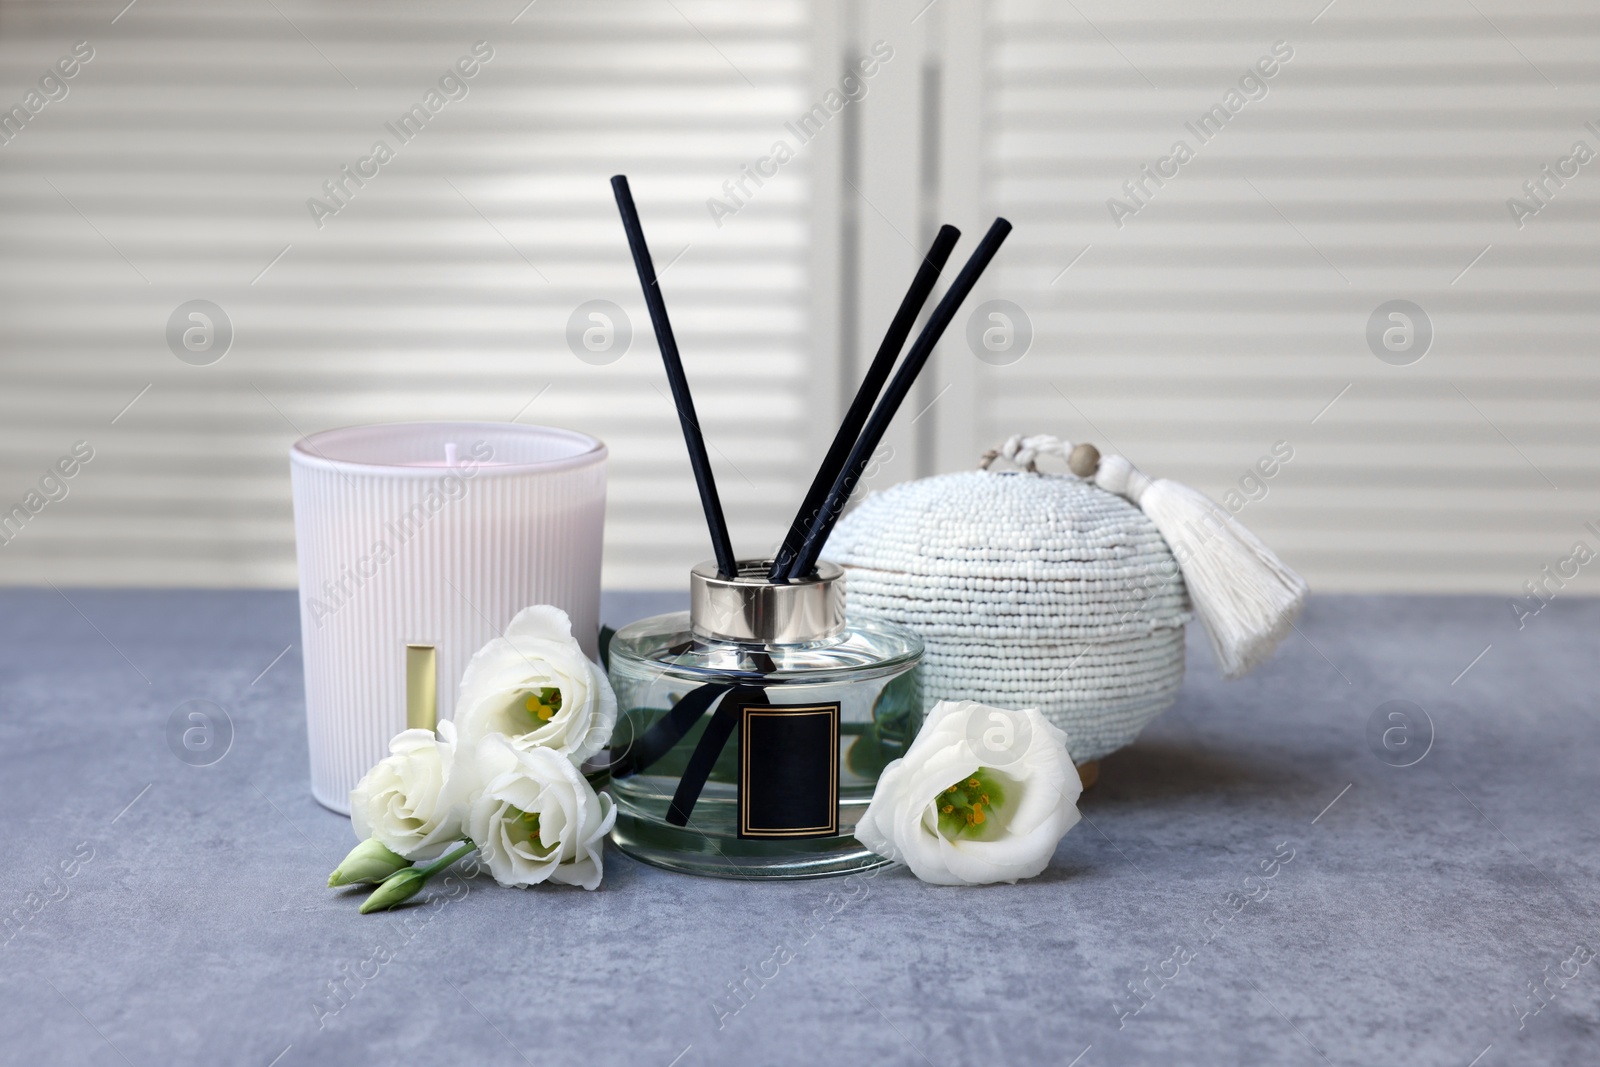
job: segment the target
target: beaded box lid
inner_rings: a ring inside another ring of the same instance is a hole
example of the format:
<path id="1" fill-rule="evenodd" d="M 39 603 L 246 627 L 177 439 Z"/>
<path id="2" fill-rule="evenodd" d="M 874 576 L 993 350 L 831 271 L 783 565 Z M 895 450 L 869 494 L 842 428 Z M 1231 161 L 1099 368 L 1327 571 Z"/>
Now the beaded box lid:
<path id="1" fill-rule="evenodd" d="M 1068 733 L 1071 755 L 1082 764 L 1127 744 L 1176 698 L 1184 670 L 1184 626 L 1191 615 L 1188 594 L 1172 551 L 1150 518 L 1125 499 L 1074 476 L 1031 472 L 970 471 L 911 481 L 871 495 L 839 522 L 822 556 L 846 568 L 850 611 L 906 624 L 925 640 L 924 699 L 969 699 L 1009 708 L 1035 707 Z"/>

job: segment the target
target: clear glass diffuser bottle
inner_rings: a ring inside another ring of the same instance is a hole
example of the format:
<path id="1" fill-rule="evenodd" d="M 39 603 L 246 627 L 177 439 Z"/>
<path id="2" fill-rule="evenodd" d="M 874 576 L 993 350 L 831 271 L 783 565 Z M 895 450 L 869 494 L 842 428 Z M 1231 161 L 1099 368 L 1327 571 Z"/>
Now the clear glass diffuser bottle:
<path id="1" fill-rule="evenodd" d="M 862 847 L 852 834 L 885 765 L 902 754 L 922 722 L 921 639 L 895 623 L 846 617 L 843 573 L 835 564 L 819 563 L 815 576 L 781 585 L 767 581 L 769 561 L 741 561 L 737 577 L 720 578 L 713 563 L 700 564 L 691 571 L 691 610 L 641 620 L 617 632 L 609 647 L 609 672 L 619 705 L 618 725 L 611 741 L 612 790 L 619 812 L 612 838 L 623 851 L 645 862 L 686 873 L 743 878 L 801 878 L 847 873 L 887 862 Z"/>

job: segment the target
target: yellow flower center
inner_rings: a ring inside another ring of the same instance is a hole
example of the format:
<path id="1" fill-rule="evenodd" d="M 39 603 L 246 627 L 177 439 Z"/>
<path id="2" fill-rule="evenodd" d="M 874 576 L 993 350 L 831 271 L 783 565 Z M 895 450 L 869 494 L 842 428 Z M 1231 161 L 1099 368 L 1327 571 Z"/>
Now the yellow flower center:
<path id="1" fill-rule="evenodd" d="M 513 845 L 524 845 L 534 852 L 548 853 L 553 846 L 548 846 L 542 841 L 540 827 L 540 815 L 535 812 L 528 812 L 513 808 L 508 808 L 507 831 Z"/>
<path id="2" fill-rule="evenodd" d="M 1005 795 L 999 778 L 987 768 L 979 768 L 972 776 L 947 788 L 939 794 L 937 823 L 940 833 L 949 840 L 983 836 L 983 829 L 991 820 L 993 812 L 1005 802 Z"/>
<path id="3" fill-rule="evenodd" d="M 555 687 L 544 687 L 535 692 L 529 692 L 524 701 L 524 708 L 541 722 L 547 722 L 561 710 L 562 696 L 560 689 Z"/>

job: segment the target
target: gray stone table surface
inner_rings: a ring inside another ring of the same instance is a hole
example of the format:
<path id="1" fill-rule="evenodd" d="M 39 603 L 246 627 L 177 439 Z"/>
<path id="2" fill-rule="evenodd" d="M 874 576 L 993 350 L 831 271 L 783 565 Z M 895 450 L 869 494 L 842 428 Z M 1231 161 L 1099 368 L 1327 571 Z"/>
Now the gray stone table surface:
<path id="1" fill-rule="evenodd" d="M 293 593 L 49 590 L 0 592 L 0 775 L 6 807 L 0 895 L 0 1062 L 7 1064 L 590 1064 L 926 1064 L 1498 1065 L 1600 1063 L 1600 936 L 1599 601 L 1561 597 L 1519 629 L 1503 598 L 1317 596 L 1279 655 L 1249 679 L 1223 682 L 1197 630 L 1181 699 L 1132 746 L 1112 756 L 1045 874 L 1021 885 L 957 889 L 924 886 L 899 867 L 869 878 L 755 884 L 670 875 L 608 850 L 603 887 L 505 890 L 480 877 L 449 897 L 384 916 L 357 915 L 358 894 L 324 888 L 327 872 L 354 842 L 349 823 L 310 798 L 297 615 Z M 235 727 L 228 755 L 209 767 L 180 763 L 165 739 L 174 707 L 194 698 L 222 705 Z M 613 624 L 674 604 L 676 597 L 607 596 Z M 1377 709 L 1395 699 L 1423 708 L 1409 728 Z M 1401 730 L 1374 744 L 1373 715 Z"/>

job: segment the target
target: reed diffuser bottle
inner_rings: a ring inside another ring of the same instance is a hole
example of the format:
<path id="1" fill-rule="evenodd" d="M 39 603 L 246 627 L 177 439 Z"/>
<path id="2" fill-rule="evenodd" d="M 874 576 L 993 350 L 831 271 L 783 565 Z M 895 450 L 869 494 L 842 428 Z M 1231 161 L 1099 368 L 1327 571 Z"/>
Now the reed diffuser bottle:
<path id="1" fill-rule="evenodd" d="M 691 571 L 691 610 L 638 621 L 615 634 L 609 649 L 610 677 L 619 702 L 618 724 L 611 743 L 612 792 L 619 809 L 613 839 L 623 851 L 648 863 L 686 873 L 747 878 L 801 878 L 845 873 L 886 863 L 854 840 L 853 832 L 885 765 L 902 754 L 920 725 L 923 710 L 918 668 L 924 646 L 914 633 L 891 622 L 846 618 L 844 577 L 839 567 L 822 562 L 808 578 L 776 584 L 767 578 L 772 560 L 740 561 L 735 576 L 723 577 L 711 561 Z"/>
<path id="2" fill-rule="evenodd" d="M 843 574 L 837 566 L 819 561 L 820 552 L 878 445 L 943 333 L 1012 228 L 1004 218 L 995 220 L 936 307 L 898 368 L 894 365 L 960 234 L 954 227 L 942 226 L 889 328 L 774 559 L 739 561 L 735 556 L 693 400 L 628 180 L 620 174 L 611 183 L 679 417 L 715 556 L 691 571 L 691 611 L 639 621 L 613 636 L 608 665 L 620 712 L 609 764 L 618 814 L 612 838 L 627 853 L 647 862 L 683 872 L 734 877 L 800 878 L 843 873 L 885 863 L 852 836 L 885 765 L 905 751 L 921 722 L 920 639 L 895 623 L 846 618 Z"/>

